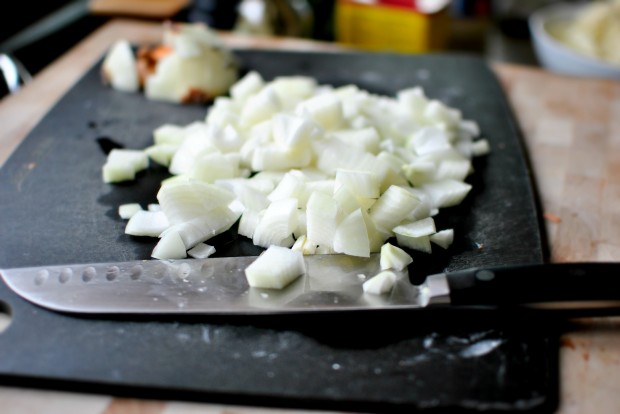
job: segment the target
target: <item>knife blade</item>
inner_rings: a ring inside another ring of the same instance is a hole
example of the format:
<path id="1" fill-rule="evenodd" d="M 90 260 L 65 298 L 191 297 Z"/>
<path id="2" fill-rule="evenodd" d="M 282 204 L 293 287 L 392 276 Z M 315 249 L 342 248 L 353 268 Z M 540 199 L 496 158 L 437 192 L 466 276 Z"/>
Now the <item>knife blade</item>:
<path id="1" fill-rule="evenodd" d="M 396 283 L 389 294 L 379 295 L 364 293 L 362 286 L 365 281 L 380 272 L 379 255 L 363 258 L 340 255 L 305 256 L 306 273 L 282 290 L 252 288 L 248 284 L 243 270 L 257 257 L 244 257 L 193 259 L 170 261 L 150 260 L 108 263 L 61 265 L 6 269 L 0 270 L 4 282 L 21 297 L 39 306 L 61 312 L 89 314 L 249 314 L 261 314 L 348 311 L 370 309 L 416 309 L 441 304 L 456 306 L 488 306 L 497 307 L 531 305 L 535 306 L 579 308 L 592 303 L 607 309 L 620 309 L 620 263 L 580 263 L 513 265 L 473 269 L 430 275 L 422 285 L 411 285 L 406 269 L 397 273 Z"/>

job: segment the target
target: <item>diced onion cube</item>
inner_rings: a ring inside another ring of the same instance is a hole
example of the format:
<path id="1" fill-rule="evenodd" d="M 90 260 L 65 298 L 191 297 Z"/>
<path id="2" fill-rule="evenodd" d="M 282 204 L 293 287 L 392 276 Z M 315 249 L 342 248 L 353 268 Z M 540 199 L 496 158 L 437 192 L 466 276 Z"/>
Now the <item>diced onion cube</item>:
<path id="1" fill-rule="evenodd" d="M 331 197 L 319 192 L 313 192 L 308 201 L 306 213 L 307 219 L 307 234 L 308 238 L 316 242 L 321 246 L 331 249 L 333 245 L 334 238 L 337 226 L 338 206 L 337 202 Z"/>
<path id="2" fill-rule="evenodd" d="M 420 203 L 420 199 L 414 194 L 399 186 L 390 186 L 379 198 L 370 210 L 370 215 L 377 227 L 383 231 L 390 231 L 407 217 Z"/>
<path id="3" fill-rule="evenodd" d="M 265 211 L 256 228 L 253 235 L 253 243 L 258 246 L 267 247 L 274 245 L 289 247 L 293 245 L 294 241 L 292 236 L 294 231 L 297 227 L 297 200 L 293 198 L 289 198 L 276 201 L 270 204 Z"/>
<path id="4" fill-rule="evenodd" d="M 246 268 L 245 272 L 249 285 L 256 288 L 277 289 L 282 289 L 306 272 L 305 263 L 301 252 L 278 246 L 271 246 Z"/>
<path id="5" fill-rule="evenodd" d="M 125 233 L 134 236 L 142 236 L 159 237 L 163 231 L 165 231 L 170 225 L 170 224 L 165 214 L 161 211 L 154 212 L 150 211 L 141 210 L 134 213 L 128 222 L 125 229 Z"/>
<path id="6" fill-rule="evenodd" d="M 409 248 L 415 250 L 431 254 L 432 250 L 429 236 L 414 237 L 398 234 L 396 234 L 397 241 L 400 246 Z"/>
<path id="7" fill-rule="evenodd" d="M 127 92 L 136 92 L 139 88 L 139 80 L 135 57 L 128 41 L 124 40 L 120 40 L 112 45 L 105 58 L 102 64 L 102 73 L 105 81 L 109 82 L 112 87 L 117 90 Z"/>
<path id="8" fill-rule="evenodd" d="M 481 139 L 476 141 L 472 144 L 472 155 L 476 156 L 480 156 L 488 154 L 490 151 L 490 146 L 489 142 L 485 139 Z"/>
<path id="9" fill-rule="evenodd" d="M 333 247 L 334 251 L 338 253 L 342 253 L 353 256 L 366 257 L 370 257 L 370 244 L 365 222 L 361 209 L 357 209 L 342 220 L 336 230 Z"/>
<path id="10" fill-rule="evenodd" d="M 387 243 L 382 246 L 381 251 L 380 262 L 380 266 L 382 270 L 393 269 L 400 271 L 409 265 L 413 260 L 410 255 L 400 248 L 393 245 L 389 243 Z"/>
<path id="11" fill-rule="evenodd" d="M 103 181 L 107 183 L 118 182 L 134 179 L 136 173 L 145 169 L 148 167 L 148 156 L 144 151 L 125 149 L 113 149 L 108 155 L 106 162 L 103 167 Z"/>
<path id="12" fill-rule="evenodd" d="M 422 186 L 422 190 L 426 192 L 430 197 L 433 203 L 433 206 L 437 208 L 441 208 L 454 206 L 460 204 L 467 194 L 468 194 L 472 187 L 470 184 L 459 181 L 449 179 L 440 181 L 429 183 Z"/>
<path id="13" fill-rule="evenodd" d="M 453 243 L 454 237 L 454 233 L 453 229 L 447 229 L 436 233 L 430 236 L 430 241 L 445 249 L 446 249 Z"/>
<path id="14" fill-rule="evenodd" d="M 393 229 L 394 233 L 409 237 L 415 237 L 428 236 L 436 232 L 435 224 L 433 219 L 429 217 L 424 219 L 404 224 L 398 226 Z"/>
<path id="15" fill-rule="evenodd" d="M 196 245 L 187 252 L 189 256 L 199 259 L 203 259 L 208 257 L 215 253 L 216 251 L 215 247 L 204 243 L 199 243 Z"/>
<path id="16" fill-rule="evenodd" d="M 242 102 L 251 96 L 259 92 L 264 86 L 264 82 L 260 74 L 255 71 L 251 71 L 242 78 L 232 85 L 230 89 L 230 94 L 232 98 L 238 101 Z"/>
<path id="17" fill-rule="evenodd" d="M 364 282 L 362 286 L 364 292 L 369 294 L 380 295 L 386 294 L 391 292 L 396 282 L 397 278 L 396 274 L 391 271 L 387 270 L 381 272 L 373 277 Z"/>
<path id="18" fill-rule="evenodd" d="M 176 259 L 182 259 L 186 257 L 186 249 L 179 233 L 172 231 L 167 233 L 163 236 L 155 247 L 151 255 L 152 257 L 163 260 L 167 259 L 171 260 Z"/>
<path id="19" fill-rule="evenodd" d="M 129 219 L 137 212 L 142 210 L 142 208 L 139 203 L 127 203 L 129 204 L 124 204 L 119 206 L 118 211 L 120 218 L 125 219 Z"/>

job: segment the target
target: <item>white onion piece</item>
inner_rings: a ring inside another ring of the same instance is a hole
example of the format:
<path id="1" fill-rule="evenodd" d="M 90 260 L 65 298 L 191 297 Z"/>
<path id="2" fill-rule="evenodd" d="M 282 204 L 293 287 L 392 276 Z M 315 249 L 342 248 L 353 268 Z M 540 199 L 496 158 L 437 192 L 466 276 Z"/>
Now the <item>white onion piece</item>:
<path id="1" fill-rule="evenodd" d="M 405 161 L 394 155 L 383 151 L 376 156 L 375 166 L 377 170 L 377 176 L 381 179 L 380 188 L 381 194 L 392 185 L 394 185 L 406 188 L 409 184 L 401 172 L 401 167 Z"/>
<path id="2" fill-rule="evenodd" d="M 424 109 L 424 113 L 423 115 L 426 121 L 432 123 L 445 126 L 449 128 L 453 128 L 460 122 L 461 118 L 460 112 L 449 108 L 438 100 L 430 100 Z"/>
<path id="3" fill-rule="evenodd" d="M 207 139 L 206 130 L 197 130 L 186 136 L 186 137 L 170 161 L 169 171 L 175 175 L 188 173 L 192 168 L 197 159 L 206 154 L 211 153 L 219 153 L 220 151 Z"/>
<path id="4" fill-rule="evenodd" d="M 421 87 L 415 87 L 402 90 L 397 93 L 397 99 L 399 103 L 403 108 L 407 109 L 409 114 L 415 117 L 419 118 L 421 113 L 423 112 L 428 103 L 428 101 Z"/>
<path id="5" fill-rule="evenodd" d="M 423 219 L 431 216 L 432 208 L 432 203 L 431 199 L 429 195 L 423 191 L 419 189 L 410 187 L 405 187 L 405 189 L 415 195 L 420 201 L 414 210 L 407 216 L 407 220 L 411 221 L 415 221 Z"/>
<path id="6" fill-rule="evenodd" d="M 264 80 L 258 72 L 254 71 L 249 71 L 243 78 L 239 79 L 236 83 L 231 86 L 230 90 L 230 94 L 233 99 L 237 102 L 243 103 L 251 96 L 256 94 L 263 88 L 264 84 Z"/>
<path id="7" fill-rule="evenodd" d="M 256 94 L 249 97 L 246 101 L 240 114 L 240 124 L 245 130 L 261 122 L 269 119 L 283 108 L 277 94 L 271 86 L 266 86 Z"/>
<path id="8" fill-rule="evenodd" d="M 401 235 L 411 237 L 415 237 L 428 236 L 436 232 L 435 224 L 433 219 L 429 217 L 421 220 L 400 225 L 393 228 L 393 232 L 398 235 Z"/>
<path id="9" fill-rule="evenodd" d="M 260 173 L 248 179 L 247 180 L 247 185 L 252 188 L 266 195 L 270 193 L 275 187 L 274 181 L 268 178 L 260 176 Z"/>
<path id="10" fill-rule="evenodd" d="M 282 146 L 273 144 L 256 148 L 253 153 L 251 160 L 251 168 L 256 171 L 268 170 L 269 171 L 285 171 L 294 168 L 301 168 L 309 166 L 312 159 L 312 155 L 309 151 L 292 149 Z"/>
<path id="11" fill-rule="evenodd" d="M 255 288 L 278 289 L 282 289 L 306 272 L 304 259 L 301 252 L 278 246 L 271 246 L 245 269 L 246 277 L 250 286 Z"/>
<path id="12" fill-rule="evenodd" d="M 194 247 L 198 243 L 206 241 L 215 236 L 231 228 L 234 223 L 238 220 L 241 214 L 240 212 L 232 210 L 226 206 L 222 206 L 211 210 L 207 213 L 173 225 L 164 232 L 162 236 L 171 231 L 177 232 L 180 235 L 187 249 Z"/>
<path id="13" fill-rule="evenodd" d="M 223 109 L 212 106 L 205 120 L 209 124 L 217 127 L 223 130 L 229 127 L 238 127 L 240 120 L 238 113 L 232 109 Z M 222 99 L 222 97 L 220 97 L 215 100 Z"/>
<path id="14" fill-rule="evenodd" d="M 103 181 L 107 183 L 117 182 L 134 179 L 136 173 L 145 169 L 148 167 L 148 157 L 144 151 L 127 149 L 114 149 L 108 154 L 106 162 L 103 167 Z"/>
<path id="15" fill-rule="evenodd" d="M 236 197 L 236 201 L 239 201 L 243 205 L 245 209 L 253 210 L 259 212 L 265 209 L 269 206 L 270 202 L 266 195 L 249 185 L 249 180 L 243 180 L 242 184 L 236 185 L 232 190 Z"/>
<path id="16" fill-rule="evenodd" d="M 375 128 L 371 127 L 359 129 L 349 129 L 330 132 L 331 134 L 341 141 L 348 145 L 369 153 L 376 154 L 378 153 L 380 148 L 379 146 L 381 138 Z"/>
<path id="17" fill-rule="evenodd" d="M 127 92 L 134 92 L 138 91 L 140 85 L 139 80 L 135 57 L 128 41 L 124 40 L 120 40 L 115 42 L 107 53 L 102 64 L 102 72 L 104 80 L 110 84 L 116 90 Z"/>
<path id="18" fill-rule="evenodd" d="M 396 234 L 397 242 L 400 246 L 409 248 L 415 250 L 431 254 L 432 250 L 429 236 L 413 237 L 401 234 Z"/>
<path id="19" fill-rule="evenodd" d="M 337 202 L 340 214 L 343 216 L 347 216 L 354 211 L 362 207 L 362 205 L 355 196 L 349 188 L 342 186 L 338 190 L 334 191 L 333 198 Z"/>
<path id="20" fill-rule="evenodd" d="M 204 259 L 213 255 L 216 251 L 215 247 L 204 243 L 199 243 L 195 246 L 186 252 L 191 257 L 198 259 Z"/>
<path id="21" fill-rule="evenodd" d="M 306 191 L 305 192 L 300 199 L 300 205 L 305 205 L 310 195 L 314 192 L 319 192 L 323 193 L 327 195 L 334 195 L 335 180 L 331 179 L 323 179 L 325 180 L 310 181 L 306 183 L 305 187 Z"/>
<path id="22" fill-rule="evenodd" d="M 216 180 L 229 178 L 233 178 L 239 175 L 239 159 L 236 157 L 227 156 L 230 154 L 213 153 L 209 154 L 206 154 L 195 160 L 194 164 L 188 174 L 192 178 L 209 183 L 214 183 Z"/>
<path id="23" fill-rule="evenodd" d="M 104 163 L 102 170 L 103 181 L 106 183 L 115 183 L 125 181 L 133 180 L 135 177 L 136 171 L 131 165 L 127 164 L 120 164 Z"/>
<path id="24" fill-rule="evenodd" d="M 280 113 L 275 115 L 272 119 L 272 133 L 274 142 L 279 145 L 289 148 L 294 148 L 300 150 L 307 150 L 312 140 L 322 133 L 316 124 L 305 118 L 284 113 Z"/>
<path id="25" fill-rule="evenodd" d="M 407 217 L 420 203 L 420 199 L 410 191 L 398 186 L 390 186 L 373 205 L 370 211 L 370 215 L 377 227 L 383 231 L 390 231 Z"/>
<path id="26" fill-rule="evenodd" d="M 470 184 L 454 180 L 449 179 L 425 184 L 421 187 L 430 197 L 434 207 L 441 208 L 454 206 L 460 204 L 467 194 L 468 194 L 472 187 Z"/>
<path id="27" fill-rule="evenodd" d="M 260 210 L 248 209 L 246 208 L 241 216 L 237 230 L 238 234 L 246 237 L 250 239 L 253 239 L 254 234 L 262 216 L 261 212 L 264 210 Z"/>
<path id="28" fill-rule="evenodd" d="M 392 234 L 387 232 L 383 232 L 376 228 L 374 222 L 366 212 L 362 209 L 362 213 L 368 235 L 369 241 L 370 253 L 376 253 L 380 251 L 382 245 Z"/>
<path id="29" fill-rule="evenodd" d="M 342 253 L 353 256 L 366 257 L 370 257 L 370 243 L 364 218 L 361 209 L 357 209 L 342 220 L 338 226 L 334 235 L 333 248 L 335 252 Z"/>
<path id="30" fill-rule="evenodd" d="M 268 198 L 271 202 L 288 198 L 294 198 L 299 199 L 304 195 L 306 183 L 305 179 L 299 174 L 294 174 L 293 171 L 285 174 L 272 192 L 268 196 Z"/>
<path id="31" fill-rule="evenodd" d="M 475 156 L 480 156 L 488 154 L 490 151 L 490 145 L 487 139 L 481 139 L 476 141 L 472 144 L 472 154 Z"/>
<path id="32" fill-rule="evenodd" d="M 196 94 L 209 98 L 224 94 L 236 80 L 238 75 L 237 68 L 232 55 L 226 48 L 221 45 L 217 36 L 204 25 L 198 25 L 175 23 L 165 27 L 163 38 L 163 43 L 171 47 L 172 52 L 157 61 L 154 73 L 146 78 L 144 87 L 146 96 L 151 99 L 175 102 L 184 102 L 191 101 Z"/>
<path id="33" fill-rule="evenodd" d="M 407 267 L 413 260 L 410 255 L 400 248 L 393 245 L 388 242 L 381 247 L 380 266 L 382 270 L 390 269 L 394 269 L 400 271 Z"/>
<path id="34" fill-rule="evenodd" d="M 151 256 L 157 259 L 165 260 L 182 259 L 186 257 L 186 248 L 181 237 L 177 232 L 171 231 L 161 237 L 151 254 Z"/>
<path id="35" fill-rule="evenodd" d="M 175 145 L 179 146 L 184 139 L 187 132 L 191 125 L 186 127 L 176 125 L 172 124 L 164 124 L 154 130 L 153 135 L 153 140 L 155 145 L 168 144 Z"/>
<path id="36" fill-rule="evenodd" d="M 125 219 L 129 219 L 137 212 L 142 210 L 142 208 L 139 203 L 127 203 L 129 204 L 124 204 L 119 206 L 118 211 L 120 218 Z"/>
<path id="37" fill-rule="evenodd" d="M 440 162 L 437 169 L 435 178 L 438 180 L 450 179 L 460 181 L 464 181 L 467 176 L 470 172 L 472 168 L 470 160 L 465 159 L 460 160 L 445 160 Z"/>
<path id="38" fill-rule="evenodd" d="M 319 192 L 314 192 L 309 198 L 306 210 L 307 220 L 307 235 L 309 239 L 314 241 L 325 248 L 332 249 L 337 225 L 338 209 L 338 203 L 331 197 Z"/>
<path id="39" fill-rule="evenodd" d="M 303 168 L 296 171 L 303 176 L 308 182 L 325 180 L 333 178 L 316 168 L 312 167 L 313 168 Z"/>
<path id="40" fill-rule="evenodd" d="M 318 251 L 319 247 L 317 243 L 312 241 L 313 240 L 306 240 L 306 242 L 304 243 L 302 251 L 303 255 L 311 255 L 320 253 Z"/>
<path id="41" fill-rule="evenodd" d="M 237 130 L 233 126 L 228 123 L 221 124 L 209 123 L 205 132 L 206 139 L 220 151 L 229 155 L 229 153 L 234 153 L 235 158 L 239 160 L 241 159 L 240 155 L 235 152 L 239 151 L 244 142 Z"/>
<path id="42" fill-rule="evenodd" d="M 403 173 L 409 182 L 410 182 L 415 186 L 421 186 L 426 183 L 431 182 L 435 179 L 437 166 L 435 162 L 428 160 L 417 159 L 403 166 Z"/>
<path id="43" fill-rule="evenodd" d="M 174 175 L 170 177 L 163 180 L 162 179 L 161 186 L 165 186 L 177 184 L 184 182 L 187 182 L 192 181 L 188 175 L 186 174 L 183 174 L 179 175 Z"/>
<path id="44" fill-rule="evenodd" d="M 408 143 L 417 155 L 423 155 L 439 151 L 447 150 L 451 148 L 447 133 L 436 127 L 426 127 L 417 131 L 411 138 Z"/>
<path id="45" fill-rule="evenodd" d="M 295 250 L 299 251 L 303 253 L 304 246 L 307 240 L 307 238 L 305 234 L 297 238 L 294 243 L 292 247 L 291 245 L 291 250 Z"/>
<path id="46" fill-rule="evenodd" d="M 460 126 L 461 130 L 473 137 L 480 135 L 480 128 L 478 124 L 474 121 L 468 120 L 462 120 L 460 124 Z"/>
<path id="47" fill-rule="evenodd" d="M 297 106 L 296 111 L 297 114 L 303 116 L 308 116 L 322 128 L 326 130 L 334 130 L 339 129 L 342 125 L 344 120 L 341 102 L 335 93 L 323 93 L 310 98 L 302 102 Z"/>
<path id="48" fill-rule="evenodd" d="M 335 253 L 332 247 L 323 245 L 320 245 L 316 247 L 315 255 L 316 254 L 324 255 L 329 254 L 333 254 Z"/>
<path id="49" fill-rule="evenodd" d="M 335 191 L 342 187 L 349 188 L 354 195 L 361 198 L 374 199 L 378 198 L 380 194 L 379 189 L 379 183 L 375 174 L 365 171 L 353 170 L 337 169 L 334 188 Z"/>
<path id="50" fill-rule="evenodd" d="M 293 250 L 301 251 L 303 255 L 313 255 L 317 253 L 318 246 L 314 241 L 308 240 L 305 234 L 299 237 L 295 242 L 291 248 Z"/>
<path id="51" fill-rule="evenodd" d="M 154 212 L 150 211 L 141 210 L 134 213 L 127 223 L 125 229 L 125 233 L 130 235 L 137 236 L 159 237 L 162 232 L 169 228 L 170 224 L 165 214 L 161 211 Z"/>
<path id="52" fill-rule="evenodd" d="M 265 193 L 271 192 L 283 178 L 286 172 L 280 171 L 261 171 L 254 175 L 249 181 L 254 181 L 256 180 L 265 182 L 261 186 L 267 187 L 267 182 L 270 182 L 271 188 L 267 191 L 259 190 Z"/>
<path id="53" fill-rule="evenodd" d="M 391 271 L 386 270 L 381 272 L 364 282 L 362 286 L 364 292 L 369 294 L 380 295 L 386 294 L 391 292 L 396 282 L 397 278 L 396 274 Z"/>
<path id="54" fill-rule="evenodd" d="M 177 224 L 185 222 L 194 218 L 203 216 L 212 210 L 230 204 L 235 198 L 233 193 L 212 184 L 203 183 L 198 181 L 184 181 L 180 182 L 161 186 L 157 198 L 164 212 L 172 224 Z"/>
<path id="55" fill-rule="evenodd" d="M 253 243 L 258 246 L 267 247 L 274 245 L 286 247 L 290 247 L 294 244 L 293 232 L 297 227 L 297 199 L 291 198 L 273 201 L 266 209 L 255 230 L 253 236 Z"/>
<path id="56" fill-rule="evenodd" d="M 282 103 L 284 108 L 292 108 L 299 102 L 313 95 L 317 87 L 317 84 L 315 79 L 309 77 L 299 76 L 282 76 L 274 79 L 270 84 L 274 89 Z"/>
<path id="57" fill-rule="evenodd" d="M 350 147 L 338 139 L 333 139 L 317 141 L 313 143 L 314 150 L 317 154 L 317 159 L 316 164 L 319 169 L 325 173 L 331 176 L 335 175 L 337 169 L 344 169 L 373 172 L 376 161 L 376 157 L 374 155 L 355 148 Z"/>
<path id="58" fill-rule="evenodd" d="M 158 144 L 146 148 L 145 152 L 148 156 L 150 158 L 159 164 L 167 167 L 169 166 L 174 155 L 180 146 L 176 144 Z"/>
<path id="59" fill-rule="evenodd" d="M 453 229 L 447 229 L 436 233 L 430 236 L 430 241 L 445 249 L 446 249 L 453 243 L 454 237 L 454 233 Z"/>

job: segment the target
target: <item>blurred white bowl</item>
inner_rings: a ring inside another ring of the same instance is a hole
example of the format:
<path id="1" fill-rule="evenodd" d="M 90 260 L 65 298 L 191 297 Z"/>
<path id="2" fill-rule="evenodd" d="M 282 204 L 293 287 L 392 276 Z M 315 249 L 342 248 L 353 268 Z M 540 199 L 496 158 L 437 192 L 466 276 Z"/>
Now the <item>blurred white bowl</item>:
<path id="1" fill-rule="evenodd" d="M 529 18 L 529 24 L 533 43 L 536 54 L 542 66 L 554 72 L 571 75 L 590 77 L 598 77 L 616 79 L 620 79 L 620 67 L 579 53 L 563 43 L 549 32 L 556 33 L 566 28 L 569 22 L 574 19 L 585 5 L 581 4 L 555 3 L 535 11 Z"/>

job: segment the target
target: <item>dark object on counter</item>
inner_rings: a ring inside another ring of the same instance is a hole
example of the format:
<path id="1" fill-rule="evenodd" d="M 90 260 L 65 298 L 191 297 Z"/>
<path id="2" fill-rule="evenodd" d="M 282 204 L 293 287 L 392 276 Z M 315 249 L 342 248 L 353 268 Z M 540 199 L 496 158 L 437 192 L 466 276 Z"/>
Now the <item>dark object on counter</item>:
<path id="1" fill-rule="evenodd" d="M 3 71 L 0 68 L 0 99 L 11 92 L 7 81 Z"/>
<path id="2" fill-rule="evenodd" d="M 202 22 L 215 29 L 226 30 L 230 30 L 234 27 L 237 17 L 237 8 L 241 0 L 194 0 L 192 4 L 187 11 L 187 20 L 190 22 Z"/>

